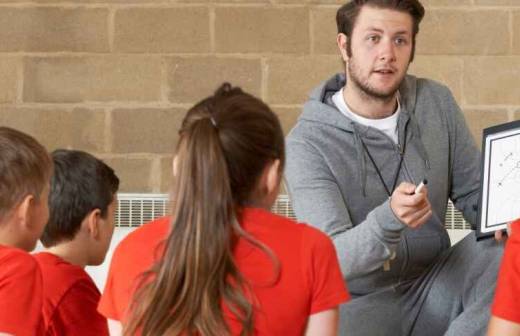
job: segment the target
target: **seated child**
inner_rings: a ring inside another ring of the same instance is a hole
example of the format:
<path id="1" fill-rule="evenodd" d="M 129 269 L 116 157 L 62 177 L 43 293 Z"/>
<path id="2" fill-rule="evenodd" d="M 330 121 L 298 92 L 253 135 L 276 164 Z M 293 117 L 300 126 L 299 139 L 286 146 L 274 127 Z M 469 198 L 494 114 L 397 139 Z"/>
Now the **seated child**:
<path id="1" fill-rule="evenodd" d="M 262 101 L 225 83 L 215 94 L 203 100 L 188 111 L 183 121 L 173 166 L 175 181 L 172 191 L 173 207 L 172 219 L 164 218 L 143 226 L 130 234 L 117 248 L 112 261 L 107 284 L 98 310 L 109 318 L 122 321 L 125 334 L 156 335 L 172 334 L 231 335 L 251 334 L 260 335 L 336 335 L 339 304 L 349 299 L 340 271 L 335 250 L 331 241 L 326 235 L 311 227 L 274 214 L 269 211 L 278 194 L 285 159 L 284 138 L 278 118 Z"/>
<path id="2" fill-rule="evenodd" d="M 511 234 L 507 242 L 502 262 L 496 289 L 494 302 L 492 308 L 492 315 L 489 326 L 488 333 L 489 336 L 520 336 L 520 219 L 511 224 L 510 228 Z"/>
<path id="3" fill-rule="evenodd" d="M 48 218 L 47 200 L 49 191 L 49 182 L 52 171 L 52 162 L 46 149 L 33 138 L 19 131 L 5 127 L 0 127 L 0 333 L 22 336 L 27 335 L 42 335 L 43 321 L 41 317 L 42 299 L 42 280 L 39 268 L 35 260 L 28 252 L 33 250 Z"/>
<path id="4" fill-rule="evenodd" d="M 116 194 L 119 184 L 119 180 L 111 168 L 88 153 L 71 150 L 57 150 L 52 153 L 54 167 L 49 198 L 50 218 L 40 239 L 47 250 L 35 255 L 43 274 L 43 313 L 46 329 L 46 335 L 94 335 L 99 336 L 108 335 L 107 320 L 97 312 L 100 293 L 93 281 L 83 268 L 88 265 L 98 265 L 103 262 L 111 240 L 114 228 L 114 214 L 116 207 Z"/>

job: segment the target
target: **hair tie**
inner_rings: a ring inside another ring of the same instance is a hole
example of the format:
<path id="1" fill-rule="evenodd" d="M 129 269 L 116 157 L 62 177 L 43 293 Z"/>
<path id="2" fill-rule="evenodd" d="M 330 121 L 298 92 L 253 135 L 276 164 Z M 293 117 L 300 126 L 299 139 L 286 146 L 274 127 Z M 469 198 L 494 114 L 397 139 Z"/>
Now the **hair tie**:
<path id="1" fill-rule="evenodd" d="M 214 118 L 213 118 L 211 115 L 210 120 L 212 124 L 215 128 L 219 128 L 217 126 L 217 124 Z"/>

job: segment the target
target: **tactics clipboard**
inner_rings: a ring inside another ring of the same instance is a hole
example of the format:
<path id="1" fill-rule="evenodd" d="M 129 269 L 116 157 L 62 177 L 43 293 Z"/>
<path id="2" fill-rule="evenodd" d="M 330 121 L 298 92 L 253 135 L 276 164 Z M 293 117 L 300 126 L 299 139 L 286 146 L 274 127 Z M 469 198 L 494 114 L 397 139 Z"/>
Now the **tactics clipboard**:
<path id="1" fill-rule="evenodd" d="M 482 159 L 480 197 L 477 225 L 477 237 L 481 238 L 493 235 L 495 231 L 506 229 L 507 223 L 520 217 L 520 120 L 483 129 L 482 143 Z"/>

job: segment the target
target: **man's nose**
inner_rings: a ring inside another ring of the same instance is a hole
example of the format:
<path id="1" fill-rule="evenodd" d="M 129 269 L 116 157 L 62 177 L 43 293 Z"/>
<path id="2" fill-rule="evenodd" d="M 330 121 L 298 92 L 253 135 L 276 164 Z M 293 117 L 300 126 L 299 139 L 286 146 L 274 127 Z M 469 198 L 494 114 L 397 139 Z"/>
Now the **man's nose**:
<path id="1" fill-rule="evenodd" d="M 379 55 L 379 59 L 383 61 L 391 62 L 395 61 L 395 46 L 392 40 L 384 40 L 380 45 Z"/>

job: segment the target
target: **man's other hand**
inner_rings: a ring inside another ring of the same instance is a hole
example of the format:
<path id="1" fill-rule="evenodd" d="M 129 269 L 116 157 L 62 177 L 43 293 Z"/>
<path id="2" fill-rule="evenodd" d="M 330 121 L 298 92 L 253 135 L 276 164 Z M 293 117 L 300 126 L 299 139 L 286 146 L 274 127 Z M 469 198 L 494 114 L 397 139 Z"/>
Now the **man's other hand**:
<path id="1" fill-rule="evenodd" d="M 495 231 L 495 240 L 499 242 L 504 241 L 506 241 L 508 236 L 510 236 L 512 232 L 511 226 L 512 222 L 508 222 L 510 223 L 507 223 L 507 235 L 501 230 Z"/>

